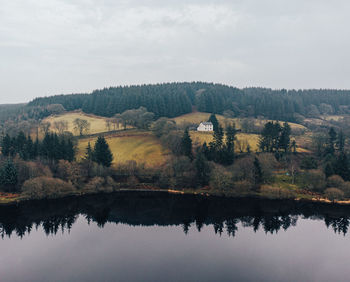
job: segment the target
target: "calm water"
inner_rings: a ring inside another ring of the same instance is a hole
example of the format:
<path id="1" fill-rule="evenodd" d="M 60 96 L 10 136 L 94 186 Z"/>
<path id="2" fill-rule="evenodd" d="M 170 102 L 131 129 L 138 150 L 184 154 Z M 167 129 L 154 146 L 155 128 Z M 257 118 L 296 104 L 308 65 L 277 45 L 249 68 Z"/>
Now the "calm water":
<path id="1" fill-rule="evenodd" d="M 20 206 L 0 209 L 0 232 L 3 237 L 0 241 L 0 281 L 349 281 L 350 277 L 349 259 L 350 255 L 350 237 L 347 233 L 350 220 L 350 207 L 335 207 L 324 205 L 275 201 L 241 200 L 169 195 L 164 193 L 127 193 L 123 194 L 92 196 L 54 201 L 27 203 Z"/>

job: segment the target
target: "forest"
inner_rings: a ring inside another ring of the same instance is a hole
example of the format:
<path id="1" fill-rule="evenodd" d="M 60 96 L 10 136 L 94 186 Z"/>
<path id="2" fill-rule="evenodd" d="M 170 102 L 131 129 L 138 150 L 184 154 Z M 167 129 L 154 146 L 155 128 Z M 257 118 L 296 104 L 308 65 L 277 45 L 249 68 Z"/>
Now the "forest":
<path id="1" fill-rule="evenodd" d="M 116 114 L 121 113 L 129 109 L 136 109 L 142 106 L 157 117 L 174 117 L 191 112 L 194 106 L 200 112 L 221 114 L 225 113 L 234 117 L 255 117 L 294 122 L 306 117 L 318 117 L 323 114 L 345 114 L 350 113 L 350 91 L 346 90 L 315 89 L 307 90 L 274 90 L 266 88 L 249 88 L 239 89 L 234 87 L 218 84 L 198 82 L 190 83 L 172 83 L 119 87 L 112 87 L 94 91 L 90 94 L 82 94 L 60 95 L 35 99 L 29 103 L 28 107 L 46 106 L 54 104 L 60 104 L 68 111 L 81 109 L 86 113 L 91 113 L 96 115 L 110 117 Z"/>

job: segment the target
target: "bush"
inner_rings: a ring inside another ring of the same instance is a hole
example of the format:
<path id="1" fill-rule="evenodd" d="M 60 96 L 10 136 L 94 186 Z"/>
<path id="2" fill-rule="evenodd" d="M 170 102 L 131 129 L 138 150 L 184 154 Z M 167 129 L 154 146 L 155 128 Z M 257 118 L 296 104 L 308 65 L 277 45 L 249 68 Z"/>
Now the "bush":
<path id="1" fill-rule="evenodd" d="M 231 174 L 229 173 L 222 167 L 217 166 L 212 170 L 209 184 L 211 188 L 221 190 L 233 190 L 234 186 L 234 183 Z"/>
<path id="2" fill-rule="evenodd" d="M 24 183 L 22 187 L 22 191 L 23 195 L 31 199 L 35 199 L 56 198 L 66 196 L 72 194 L 76 191 L 72 184 L 65 182 L 61 179 L 48 177 L 43 176 L 28 180 Z"/>
<path id="3" fill-rule="evenodd" d="M 244 180 L 240 181 L 234 182 L 234 191 L 238 193 L 246 193 L 250 192 L 254 189 L 254 185 L 250 182 L 246 180 Z"/>
<path id="4" fill-rule="evenodd" d="M 347 198 L 350 198 L 350 183 L 348 180 L 347 182 L 343 182 L 343 184 L 338 188 L 344 192 L 344 196 Z"/>
<path id="5" fill-rule="evenodd" d="M 322 192 L 324 191 L 326 187 L 326 183 L 325 174 L 320 170 L 311 170 L 306 172 L 301 176 L 302 186 L 306 189 L 317 192 Z"/>
<path id="6" fill-rule="evenodd" d="M 17 169 L 18 173 L 18 181 L 21 186 L 26 180 L 27 180 L 39 177 L 44 176 L 52 178 L 52 173 L 48 166 L 43 165 L 39 162 L 25 161 L 18 159 L 15 160 L 15 165 Z"/>
<path id="7" fill-rule="evenodd" d="M 283 188 L 267 185 L 263 185 L 260 189 L 261 195 L 271 199 L 291 199 L 295 198 L 295 194 L 294 192 Z"/>
<path id="8" fill-rule="evenodd" d="M 318 165 L 316 160 L 314 159 L 316 158 L 310 157 L 306 157 L 301 161 L 300 168 L 303 169 L 317 169 Z"/>
<path id="9" fill-rule="evenodd" d="M 337 188 L 329 188 L 325 190 L 325 196 L 330 200 L 334 202 L 336 200 L 342 200 L 344 197 L 344 192 Z"/>
<path id="10" fill-rule="evenodd" d="M 58 164 L 57 171 L 57 176 L 61 179 L 65 181 L 69 182 L 78 187 L 85 181 L 86 177 L 84 177 L 84 173 L 81 170 L 80 166 L 76 163 L 71 162 L 64 160 L 60 160 Z"/>
<path id="11" fill-rule="evenodd" d="M 84 191 L 87 192 L 100 192 L 104 191 L 103 187 L 105 182 L 105 179 L 101 177 L 95 177 L 89 181 L 84 187 Z"/>
<path id="12" fill-rule="evenodd" d="M 331 187 L 340 188 L 344 183 L 344 181 L 341 176 L 337 175 L 333 175 L 328 178 L 327 179 L 327 187 Z"/>
<path id="13" fill-rule="evenodd" d="M 246 181 L 254 182 L 254 157 L 250 156 L 249 156 L 237 160 L 234 164 L 231 169 L 232 169 L 233 177 L 235 181 L 248 180 Z"/>

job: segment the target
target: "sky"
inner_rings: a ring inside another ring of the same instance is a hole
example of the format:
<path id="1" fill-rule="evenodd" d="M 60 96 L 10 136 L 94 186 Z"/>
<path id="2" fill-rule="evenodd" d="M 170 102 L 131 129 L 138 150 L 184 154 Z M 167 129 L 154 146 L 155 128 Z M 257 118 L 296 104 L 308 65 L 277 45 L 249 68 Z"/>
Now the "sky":
<path id="1" fill-rule="evenodd" d="M 110 86 L 180 81 L 201 81 L 222 83 L 239 87 L 257 86 L 275 88 L 327 88 L 350 89 L 350 1 L 308 0 L 219 0 L 213 1 L 201 0 L 20 0 L 0 0 L 0 104 L 26 102 L 36 97 L 58 94 L 83 93 Z"/>

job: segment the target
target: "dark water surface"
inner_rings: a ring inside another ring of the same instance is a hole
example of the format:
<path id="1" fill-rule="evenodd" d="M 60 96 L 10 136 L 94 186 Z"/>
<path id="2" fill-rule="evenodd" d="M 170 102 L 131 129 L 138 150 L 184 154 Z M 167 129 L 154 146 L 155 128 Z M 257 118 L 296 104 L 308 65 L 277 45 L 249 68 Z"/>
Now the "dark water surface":
<path id="1" fill-rule="evenodd" d="M 0 281 L 350 281 L 350 238 L 347 234 L 350 220 L 350 207 L 344 207 L 284 201 L 268 201 L 264 200 L 205 198 L 194 196 L 172 195 L 164 193 L 121 193 L 123 194 L 102 195 L 51 201 L 25 203 L 17 207 L 0 207 L 0 231 L 3 238 L 0 241 Z"/>

